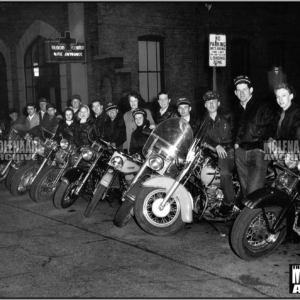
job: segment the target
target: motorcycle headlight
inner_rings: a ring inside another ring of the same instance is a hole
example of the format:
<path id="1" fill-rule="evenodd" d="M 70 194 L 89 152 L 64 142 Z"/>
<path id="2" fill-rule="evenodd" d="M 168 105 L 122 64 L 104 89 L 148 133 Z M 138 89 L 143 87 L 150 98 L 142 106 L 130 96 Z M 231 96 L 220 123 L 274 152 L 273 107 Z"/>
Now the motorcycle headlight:
<path id="1" fill-rule="evenodd" d="M 114 168 L 118 169 L 122 167 L 124 163 L 122 158 L 120 156 L 116 156 L 111 160 L 111 164 L 112 164 Z"/>
<path id="2" fill-rule="evenodd" d="M 60 142 L 60 147 L 63 149 L 68 149 L 66 148 L 70 145 L 69 144 L 68 140 L 64 139 L 63 138 Z"/>
<path id="3" fill-rule="evenodd" d="M 45 147 L 44 147 L 40 145 L 38 145 L 37 148 L 37 152 L 36 153 L 41 156 L 43 156 L 45 152 Z"/>
<path id="4" fill-rule="evenodd" d="M 82 151 L 82 156 L 84 160 L 89 161 L 92 159 L 94 154 L 93 151 L 89 150 L 90 149 L 86 149 Z"/>
<path id="5" fill-rule="evenodd" d="M 291 153 L 287 153 L 289 154 L 286 154 L 284 160 L 285 164 L 288 168 L 292 169 L 298 166 L 299 160 L 298 162 L 298 158 L 295 154 Z"/>
<path id="6" fill-rule="evenodd" d="M 162 169 L 164 164 L 163 160 L 162 158 L 158 156 L 155 156 L 149 159 L 149 167 L 155 171 L 158 171 Z"/>

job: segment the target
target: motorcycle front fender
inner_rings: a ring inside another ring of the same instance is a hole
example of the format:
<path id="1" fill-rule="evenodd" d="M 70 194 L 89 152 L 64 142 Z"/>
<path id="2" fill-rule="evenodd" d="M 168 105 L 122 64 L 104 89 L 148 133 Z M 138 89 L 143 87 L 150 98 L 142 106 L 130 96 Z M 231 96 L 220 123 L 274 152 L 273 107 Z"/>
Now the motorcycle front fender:
<path id="1" fill-rule="evenodd" d="M 109 169 L 102 177 L 100 181 L 100 184 L 106 187 L 110 187 L 108 186 L 112 183 L 111 182 L 114 177 L 115 171 L 111 169 Z"/>
<path id="2" fill-rule="evenodd" d="M 255 191 L 250 194 L 242 201 L 245 206 L 251 209 L 267 207 L 275 206 L 286 207 L 291 204 L 292 200 L 289 195 L 288 195 L 282 191 L 272 187 L 265 187 L 259 189 Z"/>
<path id="3" fill-rule="evenodd" d="M 64 175 L 61 180 L 66 182 L 69 183 L 75 182 L 75 181 L 79 179 L 82 174 L 84 176 L 82 176 L 83 178 L 86 174 L 88 172 L 81 168 L 73 168 L 69 170 L 64 174 Z"/>
<path id="4" fill-rule="evenodd" d="M 181 210 L 181 215 L 182 221 L 186 223 L 190 223 L 193 222 L 193 199 L 191 195 L 187 190 L 182 184 L 180 184 L 172 196 L 177 198 L 179 199 Z M 144 187 L 153 187 L 162 188 L 166 189 L 166 193 L 168 192 L 175 181 L 176 180 L 170 177 L 160 176 L 155 176 L 157 177 L 152 177 L 142 183 L 143 188 Z"/>

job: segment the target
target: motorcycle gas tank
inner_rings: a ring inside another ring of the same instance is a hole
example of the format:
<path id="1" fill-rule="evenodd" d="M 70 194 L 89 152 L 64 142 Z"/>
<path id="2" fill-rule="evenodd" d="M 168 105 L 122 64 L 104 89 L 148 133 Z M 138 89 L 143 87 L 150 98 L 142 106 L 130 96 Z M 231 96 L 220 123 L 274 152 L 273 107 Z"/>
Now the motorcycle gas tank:
<path id="1" fill-rule="evenodd" d="M 220 184 L 220 175 L 219 171 L 215 168 L 208 164 L 202 168 L 200 176 L 201 180 L 205 185 L 216 184 Z"/>
<path id="2" fill-rule="evenodd" d="M 117 170 L 121 172 L 126 174 L 130 173 L 134 173 L 138 171 L 140 169 L 140 165 L 135 162 L 122 153 L 118 151 L 115 151 L 110 160 L 108 164 L 113 167 Z"/>

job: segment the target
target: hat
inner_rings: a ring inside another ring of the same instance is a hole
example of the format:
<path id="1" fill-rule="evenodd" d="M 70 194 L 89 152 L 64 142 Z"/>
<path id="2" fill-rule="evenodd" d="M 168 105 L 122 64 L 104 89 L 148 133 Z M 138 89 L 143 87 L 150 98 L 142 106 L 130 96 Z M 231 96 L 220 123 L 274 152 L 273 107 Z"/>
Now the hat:
<path id="1" fill-rule="evenodd" d="M 46 109 L 49 110 L 47 109 L 52 108 L 56 109 L 55 105 L 50 103 L 46 105 Z"/>
<path id="2" fill-rule="evenodd" d="M 179 98 L 176 104 L 177 107 L 182 104 L 186 104 L 190 106 L 191 106 L 191 103 L 189 99 L 187 98 Z"/>
<path id="3" fill-rule="evenodd" d="M 48 103 L 46 102 L 48 102 L 46 98 L 40 98 L 39 101 L 39 103 L 44 102 Z"/>
<path id="4" fill-rule="evenodd" d="M 17 110 L 15 108 L 11 108 L 8 110 L 8 114 L 17 113 Z"/>
<path id="5" fill-rule="evenodd" d="M 108 103 L 108 105 L 106 109 L 104 110 L 107 112 L 110 110 L 114 109 L 118 109 L 117 105 L 112 103 Z"/>
<path id="6" fill-rule="evenodd" d="M 81 96 L 78 94 L 74 94 L 74 96 L 73 94 L 71 98 L 73 102 L 74 99 L 79 99 L 77 100 L 81 101 Z"/>
<path id="7" fill-rule="evenodd" d="M 135 108 L 137 109 L 133 110 L 132 114 L 133 118 L 136 114 L 140 114 L 144 115 L 145 118 L 147 114 L 145 110 L 141 108 Z"/>
<path id="8" fill-rule="evenodd" d="M 235 86 L 238 84 L 244 83 L 249 84 L 251 84 L 251 82 L 249 78 L 249 77 L 242 75 L 238 76 L 234 79 L 234 81 Z"/>
<path id="9" fill-rule="evenodd" d="M 217 92 L 213 91 L 209 91 L 205 93 L 203 97 L 203 98 L 205 102 L 211 100 L 219 100 L 219 94 Z"/>

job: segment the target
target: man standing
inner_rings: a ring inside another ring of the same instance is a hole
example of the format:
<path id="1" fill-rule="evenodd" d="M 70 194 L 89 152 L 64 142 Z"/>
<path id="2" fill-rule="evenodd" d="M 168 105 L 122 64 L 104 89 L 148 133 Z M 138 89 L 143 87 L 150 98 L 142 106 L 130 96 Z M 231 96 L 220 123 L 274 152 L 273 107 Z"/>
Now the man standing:
<path id="1" fill-rule="evenodd" d="M 103 108 L 104 108 L 102 101 L 97 99 L 92 102 L 92 109 L 94 112 L 95 119 L 94 124 L 94 131 L 96 134 L 97 138 L 103 139 L 104 133 L 104 124 L 107 117 Z"/>
<path id="2" fill-rule="evenodd" d="M 40 109 L 38 113 L 40 120 L 40 124 L 44 118 L 48 118 L 48 115 L 46 107 L 47 103 L 47 100 L 45 98 L 41 98 L 40 97 L 39 102 Z"/>
<path id="3" fill-rule="evenodd" d="M 219 216 L 226 217 L 230 214 L 235 203 L 235 196 L 232 178 L 235 165 L 234 156 L 233 140 L 234 122 L 232 114 L 227 110 L 220 107 L 219 94 L 214 91 L 207 91 L 203 98 L 205 102 L 204 106 L 207 110 L 209 115 L 208 127 L 206 133 L 204 141 L 211 146 L 215 148 L 218 155 L 218 166 L 220 169 L 220 180 L 221 188 L 224 194 L 224 200 L 219 210 Z"/>
<path id="4" fill-rule="evenodd" d="M 195 117 L 193 117 L 190 113 L 192 109 L 190 100 L 187 98 L 179 98 L 177 102 L 177 109 L 181 118 L 184 118 L 190 125 L 192 129 L 194 134 L 195 134 L 197 129 L 198 129 L 198 123 Z"/>
<path id="5" fill-rule="evenodd" d="M 161 91 L 158 96 L 158 102 L 160 106 L 160 108 L 154 115 L 154 120 L 157 125 L 163 121 L 169 118 L 175 117 L 177 116 L 178 118 L 178 113 L 170 106 L 171 98 L 170 100 L 168 92 Z"/>
<path id="6" fill-rule="evenodd" d="M 73 94 L 75 95 L 72 95 L 72 99 L 71 106 L 72 104 L 71 108 L 73 109 L 74 113 L 74 119 L 75 121 L 79 121 L 80 119 L 78 115 L 79 111 L 80 111 L 81 101 L 81 96 L 77 94 Z"/>
<path id="7" fill-rule="evenodd" d="M 108 142 L 113 146 L 119 149 L 123 149 L 122 148 L 123 143 L 126 141 L 126 129 L 124 120 L 122 115 L 118 112 L 117 105 L 110 103 L 109 103 L 106 109 L 106 112 L 109 118 L 105 121 L 105 125 L 104 140 Z"/>
<path id="8" fill-rule="evenodd" d="M 244 198 L 245 197 L 259 188 L 264 187 L 268 163 L 268 162 L 264 160 L 264 142 L 274 135 L 275 124 L 274 121 L 275 116 L 268 103 L 265 103 L 253 96 L 253 88 L 250 79 L 246 76 L 239 76 L 234 79 L 235 89 L 235 94 L 240 101 L 235 113 L 237 125 L 237 133 L 235 146 L 235 160 Z"/>

